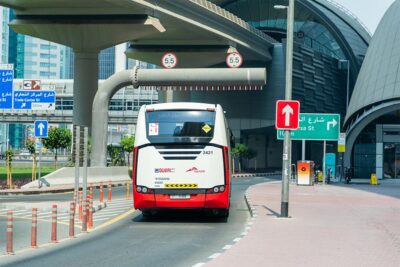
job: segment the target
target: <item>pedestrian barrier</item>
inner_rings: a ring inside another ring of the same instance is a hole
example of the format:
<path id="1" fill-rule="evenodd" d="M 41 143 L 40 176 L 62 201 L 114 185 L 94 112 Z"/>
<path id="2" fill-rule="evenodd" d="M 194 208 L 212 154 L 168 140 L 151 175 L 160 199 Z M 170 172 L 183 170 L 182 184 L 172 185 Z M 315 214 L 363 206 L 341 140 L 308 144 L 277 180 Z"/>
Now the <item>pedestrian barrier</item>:
<path id="1" fill-rule="evenodd" d="M 69 238 L 71 238 L 71 239 L 75 237 L 74 225 L 75 217 L 75 205 L 72 201 L 72 203 L 70 203 L 70 212 L 69 217 L 70 221 L 69 228 Z"/>
<path id="2" fill-rule="evenodd" d="M 13 211 L 8 211 L 7 214 L 7 241 L 6 250 L 7 254 L 11 255 L 14 254 L 13 249 Z"/>
<path id="3" fill-rule="evenodd" d="M 108 201 L 111 202 L 112 200 L 112 186 L 111 181 L 109 181 L 108 186 Z"/>
<path id="4" fill-rule="evenodd" d="M 31 248 L 37 248 L 37 208 L 32 208 L 32 220 L 31 237 Z"/>
<path id="5" fill-rule="evenodd" d="M 100 182 L 99 196 L 99 200 L 102 204 L 103 202 L 103 182 Z"/>
<path id="6" fill-rule="evenodd" d="M 51 241 L 52 243 L 56 243 L 58 242 L 57 239 L 57 206 L 55 203 L 52 207 L 52 224 L 51 237 Z"/>

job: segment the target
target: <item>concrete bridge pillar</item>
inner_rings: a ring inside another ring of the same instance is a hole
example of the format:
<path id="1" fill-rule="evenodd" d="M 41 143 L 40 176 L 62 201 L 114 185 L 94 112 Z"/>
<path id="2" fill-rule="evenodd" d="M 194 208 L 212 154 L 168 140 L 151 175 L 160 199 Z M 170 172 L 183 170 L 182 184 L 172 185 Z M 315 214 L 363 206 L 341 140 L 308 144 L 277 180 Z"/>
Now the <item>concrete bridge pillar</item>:
<path id="1" fill-rule="evenodd" d="M 98 59 L 99 51 L 95 51 L 97 50 L 88 52 L 74 51 L 74 79 L 73 98 L 74 102 L 73 117 L 73 123 L 77 125 L 84 126 L 91 128 L 92 122 L 92 109 L 93 101 L 97 91 L 98 87 L 98 79 L 99 61 Z"/>

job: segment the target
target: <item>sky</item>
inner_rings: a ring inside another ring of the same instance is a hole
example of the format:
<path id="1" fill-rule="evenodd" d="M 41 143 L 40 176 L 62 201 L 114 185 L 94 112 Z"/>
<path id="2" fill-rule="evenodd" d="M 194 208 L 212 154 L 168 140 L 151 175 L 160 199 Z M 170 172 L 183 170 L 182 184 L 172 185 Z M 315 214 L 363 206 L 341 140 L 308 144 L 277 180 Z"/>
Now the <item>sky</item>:
<path id="1" fill-rule="evenodd" d="M 367 26 L 371 33 L 375 33 L 374 32 L 385 12 L 395 0 L 333 0 L 346 8 L 356 15 L 363 24 Z"/>

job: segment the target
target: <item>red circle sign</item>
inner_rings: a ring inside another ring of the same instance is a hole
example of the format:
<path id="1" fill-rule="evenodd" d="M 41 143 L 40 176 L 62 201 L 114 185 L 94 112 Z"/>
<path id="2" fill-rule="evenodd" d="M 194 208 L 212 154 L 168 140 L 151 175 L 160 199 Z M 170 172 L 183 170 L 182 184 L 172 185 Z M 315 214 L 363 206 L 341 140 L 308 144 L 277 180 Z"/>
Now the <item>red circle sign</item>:
<path id="1" fill-rule="evenodd" d="M 169 53 L 164 54 L 161 60 L 162 66 L 165 68 L 174 68 L 178 64 L 178 60 L 177 55 L 171 52 L 167 52 Z"/>
<path id="2" fill-rule="evenodd" d="M 243 61 L 242 55 L 236 52 L 232 52 L 234 53 L 229 53 L 226 58 L 226 63 L 228 67 L 233 68 L 238 68 L 242 65 Z"/>

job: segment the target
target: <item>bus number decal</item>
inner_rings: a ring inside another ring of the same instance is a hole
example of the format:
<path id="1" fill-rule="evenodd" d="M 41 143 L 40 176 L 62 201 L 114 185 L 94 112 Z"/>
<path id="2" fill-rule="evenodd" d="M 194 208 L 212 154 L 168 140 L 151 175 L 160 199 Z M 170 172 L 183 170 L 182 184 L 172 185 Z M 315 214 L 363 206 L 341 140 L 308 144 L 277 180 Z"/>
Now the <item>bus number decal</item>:
<path id="1" fill-rule="evenodd" d="M 212 155 L 213 153 L 213 151 L 202 151 L 203 153 L 203 155 Z"/>

